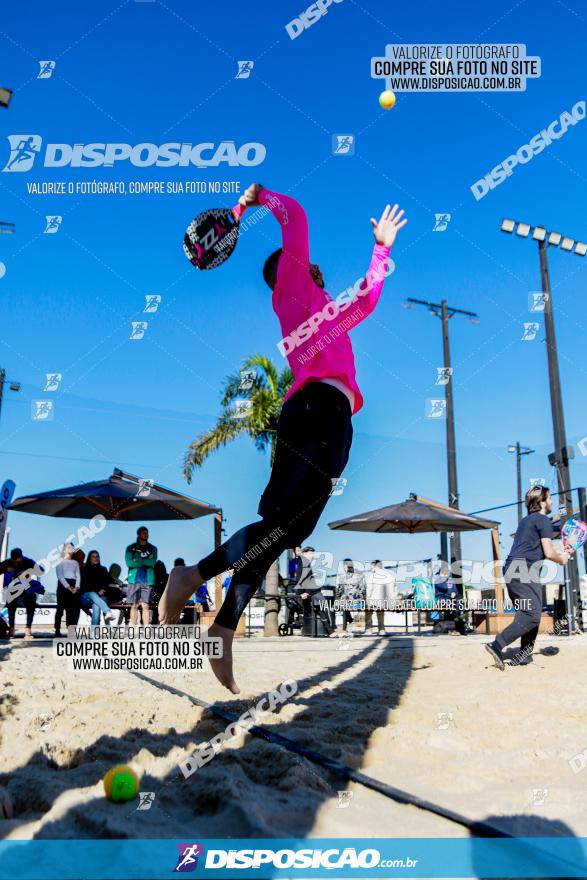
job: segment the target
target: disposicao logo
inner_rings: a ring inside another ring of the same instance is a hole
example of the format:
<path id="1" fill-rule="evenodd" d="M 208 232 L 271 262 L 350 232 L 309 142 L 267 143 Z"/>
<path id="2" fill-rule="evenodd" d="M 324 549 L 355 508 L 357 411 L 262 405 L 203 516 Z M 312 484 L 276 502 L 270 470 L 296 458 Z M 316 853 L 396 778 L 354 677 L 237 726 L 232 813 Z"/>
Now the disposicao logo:
<path id="1" fill-rule="evenodd" d="M 134 167 L 186 167 L 193 165 L 202 168 L 221 165 L 253 167 L 263 162 L 266 156 L 266 146 L 257 142 L 250 142 L 237 146 L 234 141 L 223 141 L 217 144 L 206 142 L 196 144 L 186 143 L 167 143 L 160 145 L 145 142 L 135 145 L 119 143 L 59 144 L 46 144 L 43 161 L 44 167 L 81 167 L 86 168 L 113 167 L 115 163 L 129 161 Z M 42 139 L 40 135 L 8 135 L 11 155 L 2 171 L 7 172 L 25 172 L 30 170 L 41 151 Z"/>
<path id="2" fill-rule="evenodd" d="M 183 873 L 192 872 L 195 870 L 198 864 L 198 858 L 203 855 L 203 846 L 198 843 L 183 843 L 177 845 L 179 851 L 178 860 L 173 872 Z"/>
<path id="3" fill-rule="evenodd" d="M 545 128 L 532 137 L 527 144 L 520 147 L 515 154 L 512 154 L 477 181 L 469 188 L 477 201 L 483 198 L 492 190 L 513 175 L 515 167 L 519 164 L 526 164 L 556 140 L 561 139 L 567 132 L 570 126 L 574 126 L 586 117 L 586 102 L 582 100 L 576 103 L 569 112 L 565 111 Z"/>
<path id="4" fill-rule="evenodd" d="M 8 139 L 10 148 L 10 157 L 3 171 L 28 171 L 32 166 L 41 148 L 42 140 L 41 135 L 8 135 Z"/>

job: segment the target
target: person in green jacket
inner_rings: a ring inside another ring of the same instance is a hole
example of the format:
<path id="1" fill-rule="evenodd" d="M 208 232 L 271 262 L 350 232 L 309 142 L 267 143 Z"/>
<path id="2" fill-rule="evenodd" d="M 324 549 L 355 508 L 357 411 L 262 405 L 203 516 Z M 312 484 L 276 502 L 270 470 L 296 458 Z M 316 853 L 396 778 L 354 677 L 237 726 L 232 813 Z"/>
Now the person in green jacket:
<path id="1" fill-rule="evenodd" d="M 148 625 L 150 618 L 150 604 L 155 583 L 155 576 L 154 567 L 157 560 L 157 548 L 148 542 L 149 534 L 147 527 L 138 527 L 137 532 L 137 540 L 126 548 L 125 561 L 128 568 L 128 589 L 127 598 L 131 607 L 130 616 L 131 624 L 137 625 L 140 607 L 143 625 Z"/>

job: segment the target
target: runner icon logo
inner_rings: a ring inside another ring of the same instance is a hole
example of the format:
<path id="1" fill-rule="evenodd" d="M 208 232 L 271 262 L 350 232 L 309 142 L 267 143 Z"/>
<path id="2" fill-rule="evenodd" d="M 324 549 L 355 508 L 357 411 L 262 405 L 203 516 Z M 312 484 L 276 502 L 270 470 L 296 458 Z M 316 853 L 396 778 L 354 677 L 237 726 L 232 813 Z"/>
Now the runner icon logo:
<path id="1" fill-rule="evenodd" d="M 6 172 L 24 172 L 29 171 L 32 167 L 36 157 L 39 154 L 42 142 L 41 136 L 37 135 L 8 135 L 8 139 L 11 152 L 7 163 L 2 170 Z"/>
<path id="2" fill-rule="evenodd" d="M 254 66 L 254 61 L 246 60 L 242 61 L 237 61 L 238 67 L 237 73 L 235 77 L 237 79 L 247 79 L 249 78 Z"/>
<path id="3" fill-rule="evenodd" d="M 178 860 L 173 872 L 193 872 L 196 868 L 198 863 L 198 859 L 203 853 L 203 848 L 201 844 L 197 843 L 183 843 L 177 845 L 179 852 Z"/>
<path id="4" fill-rule="evenodd" d="M 332 154 L 337 155 L 352 156 L 355 152 L 355 138 L 353 134 L 333 134 L 332 139 Z"/>
<path id="5" fill-rule="evenodd" d="M 42 60 L 38 62 L 39 64 L 40 70 L 37 76 L 37 79 L 50 79 L 56 67 L 56 62 L 53 60 Z"/>

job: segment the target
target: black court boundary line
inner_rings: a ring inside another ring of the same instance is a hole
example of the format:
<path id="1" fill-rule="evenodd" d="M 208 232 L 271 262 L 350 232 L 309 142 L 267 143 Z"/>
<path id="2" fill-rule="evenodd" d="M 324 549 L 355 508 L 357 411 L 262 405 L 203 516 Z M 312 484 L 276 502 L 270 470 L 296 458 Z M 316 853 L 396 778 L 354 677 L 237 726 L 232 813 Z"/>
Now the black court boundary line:
<path id="1" fill-rule="evenodd" d="M 445 819 L 468 829 L 473 836 L 485 838 L 502 838 L 521 841 L 521 838 L 502 830 L 487 822 L 470 820 L 456 812 L 389 785 L 339 762 L 259 725 L 252 725 L 246 732 L 277 746 L 299 755 L 348 781 L 352 781 L 373 790 L 398 803 L 412 806 L 437 815 Z M 166 683 L 157 681 L 139 672 L 131 671 L 131 674 L 158 688 L 165 690 L 175 695 L 189 699 L 192 703 L 231 723 L 237 722 L 239 718 L 228 711 L 206 702 Z M 539 849 L 540 855 L 557 866 L 566 865 L 574 869 L 578 867 L 584 870 L 584 865 L 561 858 Z M 531 844 L 523 844 L 536 850 Z"/>
<path id="2" fill-rule="evenodd" d="M 259 725 L 253 725 L 245 732 L 299 755 L 346 780 L 355 782 L 373 790 L 399 803 L 413 806 L 439 816 L 466 828 L 476 836 L 489 837 L 498 837 L 514 839 L 516 837 L 488 823 L 470 820 L 460 814 L 380 781 L 281 735 Z M 132 671 L 133 675 L 156 687 L 160 688 L 180 697 L 186 697 L 194 704 L 231 723 L 239 721 L 237 716 L 226 710 L 204 701 L 166 683 L 157 681 L 139 672 Z"/>

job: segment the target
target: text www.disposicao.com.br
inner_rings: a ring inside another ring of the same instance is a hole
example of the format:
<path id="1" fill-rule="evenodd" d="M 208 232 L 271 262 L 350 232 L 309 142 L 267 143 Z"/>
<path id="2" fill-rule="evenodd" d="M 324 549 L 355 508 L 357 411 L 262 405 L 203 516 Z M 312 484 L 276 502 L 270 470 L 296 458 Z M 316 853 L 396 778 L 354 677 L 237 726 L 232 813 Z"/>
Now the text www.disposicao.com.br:
<path id="1" fill-rule="evenodd" d="M 106 658 L 97 657 L 93 658 L 72 658 L 70 661 L 72 670 L 97 672 L 114 670 L 133 671 L 169 670 L 195 670 L 202 669 L 202 658 L 193 657 L 185 658 L 176 657 L 160 658 Z"/>

